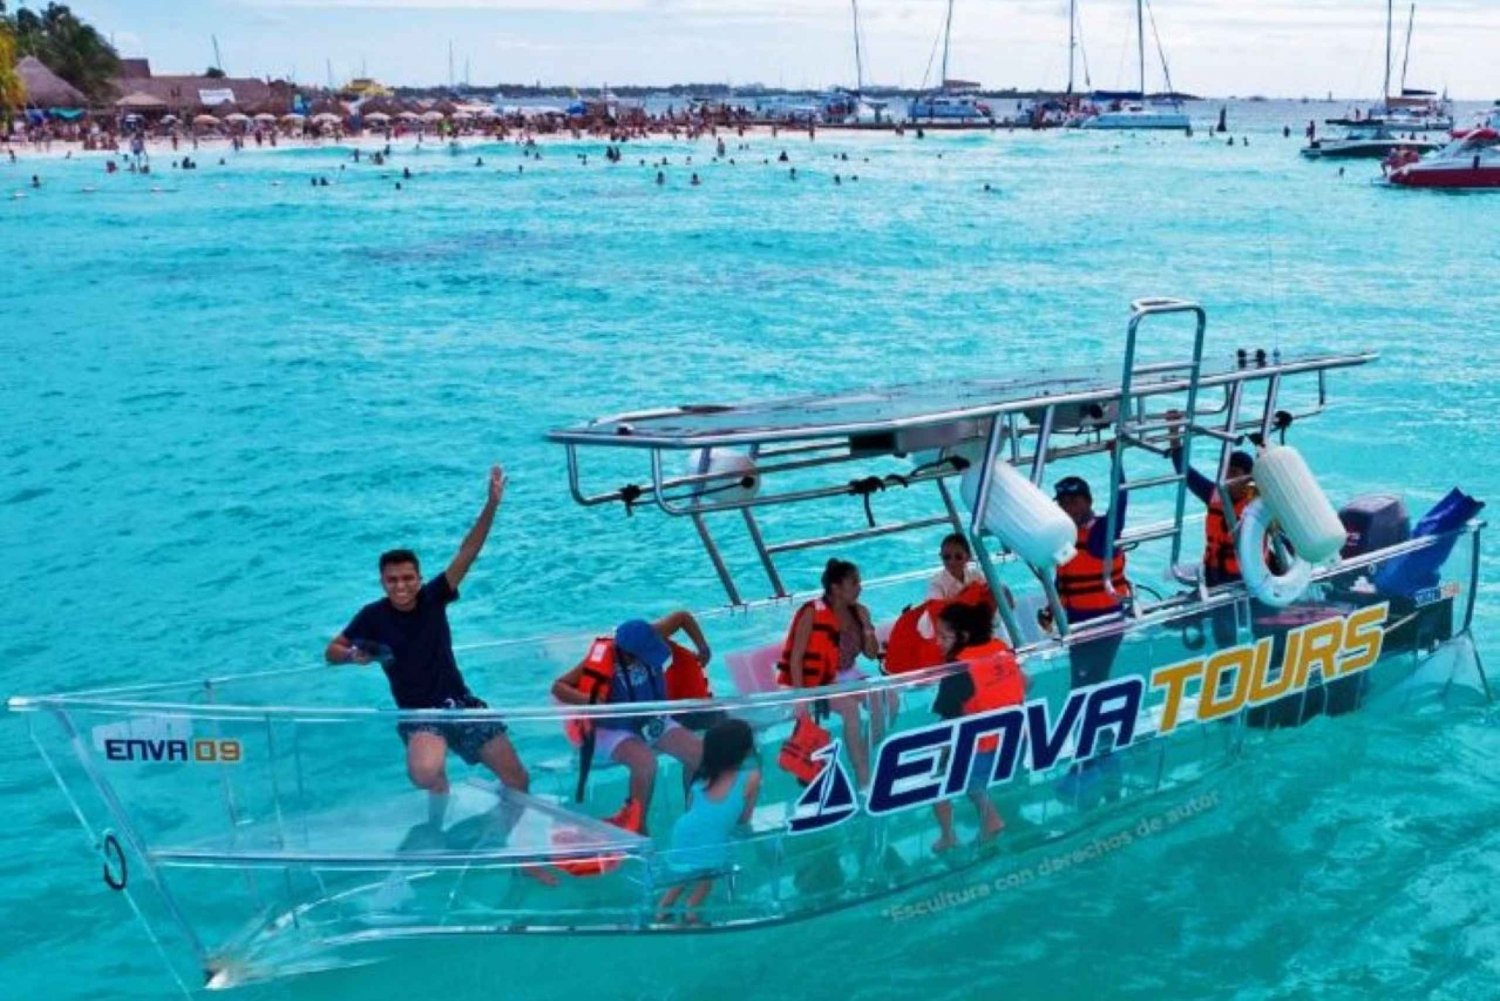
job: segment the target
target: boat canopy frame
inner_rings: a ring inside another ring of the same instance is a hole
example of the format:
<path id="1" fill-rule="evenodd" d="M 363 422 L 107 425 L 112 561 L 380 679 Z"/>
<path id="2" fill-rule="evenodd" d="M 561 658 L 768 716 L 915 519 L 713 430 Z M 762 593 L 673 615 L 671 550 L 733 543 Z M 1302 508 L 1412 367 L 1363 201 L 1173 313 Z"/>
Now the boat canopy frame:
<path id="1" fill-rule="evenodd" d="M 1171 486 L 1175 492 L 1171 520 L 1123 531 L 1110 504 L 1106 569 L 1114 553 L 1159 540 L 1171 541 L 1170 565 L 1195 591 L 1163 598 L 1134 597 L 1123 612 L 1090 621 L 1089 632 L 1111 628 L 1160 607 L 1210 599 L 1203 577 L 1182 564 L 1188 477 L 1195 438 L 1217 445 L 1216 481 L 1224 494 L 1231 453 L 1247 440 L 1262 442 L 1328 406 L 1327 372 L 1374 362 L 1379 353 L 1365 350 L 1283 357 L 1279 350 L 1239 350 L 1230 361 L 1209 366 L 1203 361 L 1207 313 L 1196 301 L 1158 296 L 1131 302 L 1120 371 L 1113 376 L 1105 366 L 1045 372 L 1021 378 L 953 380 L 853 393 L 805 396 L 747 404 L 693 404 L 620 413 L 547 432 L 547 440 L 565 447 L 570 494 L 583 507 L 621 503 L 628 513 L 645 506 L 691 521 L 732 606 L 748 603 L 709 525 L 709 516 L 738 515 L 776 600 L 791 597 L 775 558 L 781 553 L 834 546 L 946 525 L 968 537 L 990 587 L 998 588 L 998 566 L 1019 558 L 1002 545 L 992 553 L 983 521 L 997 459 L 1010 462 L 1040 486 L 1053 462 L 1090 455 L 1109 454 L 1111 494 Z M 866 525 L 831 533 L 769 543 L 757 510 L 840 497 L 860 498 Z M 599 449 L 646 451 L 648 460 L 643 481 L 609 489 L 585 490 L 581 455 Z M 922 454 L 910 474 L 846 478 L 772 493 L 760 488 L 785 474 Z M 1191 347 L 1174 360 L 1140 363 L 1141 331 L 1147 320 L 1174 315 L 1192 319 Z M 870 498 L 888 487 L 916 488 L 931 485 L 938 503 L 930 514 L 880 524 Z M 1182 472 L 1125 481 L 1123 459 L 1133 448 L 1168 457 L 1180 446 Z M 949 484 L 968 469 L 977 448 L 982 455 L 973 510 L 962 513 Z M 1048 568 L 1028 567 L 1039 581 L 1062 638 L 1072 633 Z M 1287 381 L 1298 377 L 1315 381 L 1313 401 L 1295 413 L 1280 406 Z M 738 469 L 711 468 L 715 453 L 739 448 L 751 462 Z M 668 475 L 667 455 L 692 455 L 693 473 Z M 1001 601 L 1001 619 L 1016 646 L 1023 635 L 1012 611 Z M 1263 383 L 1263 406 L 1247 409 L 1247 387 Z M 1207 406 L 1200 401 L 1205 390 L 1222 395 Z M 1184 404 L 1162 410 L 1165 401 L 1180 398 Z M 1114 592 L 1107 571 L 1103 587 Z"/>

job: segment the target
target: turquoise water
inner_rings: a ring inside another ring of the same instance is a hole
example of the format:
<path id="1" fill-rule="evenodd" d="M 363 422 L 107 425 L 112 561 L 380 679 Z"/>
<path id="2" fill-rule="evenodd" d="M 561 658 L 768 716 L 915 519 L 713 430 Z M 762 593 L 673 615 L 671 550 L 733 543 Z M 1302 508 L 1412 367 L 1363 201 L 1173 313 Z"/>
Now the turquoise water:
<path id="1" fill-rule="evenodd" d="M 374 553 L 405 542 L 441 564 L 482 502 L 484 465 L 502 460 L 513 479 L 502 515 L 453 619 L 464 640 L 603 625 L 631 612 L 720 601 L 711 570 L 684 526 L 570 504 L 560 452 L 539 440 L 543 428 L 632 407 L 840 388 L 1115 359 L 1130 298 L 1176 294 L 1203 301 L 1216 347 L 1379 348 L 1381 363 L 1334 377 L 1335 411 L 1293 434 L 1334 497 L 1397 487 L 1416 512 L 1456 484 L 1485 499 L 1499 496 L 1500 361 L 1491 327 L 1500 310 L 1500 196 L 1444 196 L 1372 188 L 1375 165 L 1302 163 L 1297 127 L 1323 106 L 1232 107 L 1244 146 L 1209 137 L 1058 134 L 760 137 L 714 164 L 710 142 L 630 144 L 625 164 L 606 165 L 600 143 L 546 145 L 539 162 L 505 146 L 407 151 L 381 169 L 332 149 L 197 155 L 201 170 L 105 177 L 99 158 L 0 163 L 0 193 L 44 184 L 0 205 L 6 348 L 0 367 L 0 544 L 13 560 L 0 594 L 13 613 L 0 639 L 0 693 L 38 692 L 307 662 L 374 590 Z M 1491 713 L 1457 710 L 1437 715 L 1309 727 L 1231 772 L 1196 816 L 1082 866 L 978 899 L 963 878 L 921 919 L 870 909 L 787 930 L 681 945 L 606 943 L 599 971 L 558 972 L 561 944 L 509 942 L 414 947 L 411 961 L 251 988 L 248 997 L 577 995 L 701 997 L 743 983 L 794 996 L 1051 997 L 1492 997 L 1500 971 L 1497 734 Z M 14 716 L 0 719 L 7 821 L 0 836 L 0 898 L 14 928 L 0 942 L 7 992 L 65 997 L 164 996 L 173 989 L 124 903 L 99 885 L 96 861 Z M 1500 569 L 1485 569 L 1476 628 L 1482 653 L 1500 636 Z M 859 550 L 866 571 L 897 571 L 930 554 L 898 545 Z M 517 673 L 485 684 L 492 702 L 534 697 L 550 679 Z M 814 938 L 836 950 L 820 971 L 791 959 Z M 636 160 L 668 157 L 667 185 Z M 786 148 L 799 177 L 773 161 Z"/>

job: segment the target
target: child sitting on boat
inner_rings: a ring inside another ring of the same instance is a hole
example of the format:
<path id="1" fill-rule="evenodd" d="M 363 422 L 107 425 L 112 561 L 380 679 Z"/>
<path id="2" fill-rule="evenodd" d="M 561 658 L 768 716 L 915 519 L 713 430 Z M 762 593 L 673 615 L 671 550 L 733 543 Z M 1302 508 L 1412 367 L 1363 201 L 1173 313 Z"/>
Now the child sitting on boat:
<path id="1" fill-rule="evenodd" d="M 574 705 L 650 703 L 669 699 L 669 675 L 696 669 L 699 676 L 712 655 L 697 621 L 687 611 L 677 611 L 654 623 L 639 619 L 622 622 L 613 635 L 597 638 L 582 661 L 554 682 L 551 693 L 558 701 Z M 629 799 L 616 819 L 629 821 L 621 825 L 644 834 L 657 771 L 656 752 L 661 749 L 679 760 L 689 773 L 699 766 L 701 739 L 669 716 L 622 715 L 590 718 L 579 729 L 581 758 L 577 798 L 582 799 L 589 769 L 595 755 L 621 763 L 629 770 Z M 668 638 L 681 630 L 696 644 L 696 657 L 669 643 Z"/>
<path id="2" fill-rule="evenodd" d="M 659 901 L 656 921 L 667 922 L 674 907 L 685 892 L 683 923 L 696 924 L 699 920 L 696 909 L 709 894 L 716 876 L 726 868 L 729 858 L 728 840 L 735 828 L 750 822 L 761 785 L 761 773 L 753 764 L 754 746 L 752 730 L 745 721 L 729 718 L 714 724 L 704 736 L 702 759 L 689 794 L 689 808 L 674 824 L 668 861 L 671 877 L 681 880 L 667 890 Z"/>
<path id="3" fill-rule="evenodd" d="M 1010 646 L 993 636 L 993 618 L 989 605 L 947 604 L 937 618 L 937 636 L 949 663 L 968 663 L 968 670 L 955 673 L 941 679 L 933 709 L 943 719 L 956 719 L 1024 702 L 1025 680 Z M 1005 826 L 987 792 L 999 752 L 998 735 L 988 734 L 978 740 L 965 791 L 979 814 L 981 843 L 995 839 Z M 946 800 L 933 804 L 941 835 L 932 847 L 939 854 L 956 846 L 952 802 Z"/>

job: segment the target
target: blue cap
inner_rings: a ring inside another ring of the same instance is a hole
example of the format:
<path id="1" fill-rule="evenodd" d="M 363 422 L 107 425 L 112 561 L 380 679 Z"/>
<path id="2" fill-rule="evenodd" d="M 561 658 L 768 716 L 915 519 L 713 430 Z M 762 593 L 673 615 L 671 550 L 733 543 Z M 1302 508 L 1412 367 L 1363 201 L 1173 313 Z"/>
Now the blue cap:
<path id="1" fill-rule="evenodd" d="M 638 619 L 625 621 L 617 629 L 614 637 L 616 648 L 657 669 L 664 670 L 671 660 L 671 649 L 648 621 Z"/>

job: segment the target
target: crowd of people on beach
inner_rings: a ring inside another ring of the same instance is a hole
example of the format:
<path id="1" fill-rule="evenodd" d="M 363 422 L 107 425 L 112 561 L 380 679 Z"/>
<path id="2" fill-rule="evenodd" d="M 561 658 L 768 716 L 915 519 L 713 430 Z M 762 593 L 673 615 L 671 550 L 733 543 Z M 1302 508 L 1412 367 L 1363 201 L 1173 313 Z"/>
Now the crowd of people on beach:
<path id="1" fill-rule="evenodd" d="M 662 753 L 681 763 L 687 807 L 672 826 L 668 857 L 674 877 L 661 902 L 663 921 L 680 901 L 690 922 L 726 865 L 734 830 L 752 821 L 762 783 L 752 726 L 700 702 L 678 713 L 660 713 L 662 703 L 712 699 L 708 670 L 714 654 L 704 628 L 691 613 L 680 609 L 656 620 L 632 618 L 591 642 L 577 663 L 553 681 L 550 695 L 563 706 L 616 706 L 619 715 L 590 712 L 568 722 L 568 735 L 579 750 L 576 799 L 583 803 L 594 762 L 623 765 L 628 777 L 625 803 L 607 822 L 645 837 Z M 892 674 L 952 664 L 964 667 L 944 675 L 936 686 L 933 713 L 950 720 L 1024 702 L 1028 680 L 996 625 L 1002 602 L 1013 612 L 1016 601 L 1006 588 L 992 589 L 963 532 L 945 536 L 939 550 L 941 569 L 930 579 L 923 600 L 908 607 L 884 638 L 863 602 L 860 569 L 850 561 L 830 559 L 821 573 L 821 595 L 796 609 L 775 661 L 775 686 L 807 694 L 867 679 L 861 661 Z M 403 710 L 483 710 L 489 707 L 469 689 L 456 662 L 447 611 L 491 531 L 507 482 L 498 465 L 490 471 L 486 502 L 445 570 L 424 582 L 418 557 L 411 549 L 389 550 L 378 558 L 383 598 L 365 605 L 327 645 L 324 656 L 332 664 L 381 664 L 397 707 Z M 1127 495 L 1123 484 L 1109 514 L 1096 513 L 1088 481 L 1070 475 L 1056 482 L 1054 499 L 1076 526 L 1075 556 L 1055 572 L 1058 601 L 1073 627 L 1121 613 L 1131 595 L 1125 556 L 1104 533 L 1123 530 Z M 409 781 L 429 793 L 429 825 L 440 830 L 449 792 L 446 759 L 450 750 L 470 765 L 483 764 L 509 789 L 526 794 L 531 781 L 502 720 L 488 714 L 479 719 L 403 720 L 396 728 L 405 745 Z M 837 719 L 858 788 L 871 783 L 869 752 L 895 718 L 894 693 L 842 691 L 792 702 L 793 732 L 779 750 L 777 765 L 805 787 L 824 769 L 817 753 L 834 739 L 824 723 Z M 1208 508 L 1203 573 L 1215 585 L 1239 579 L 1222 499 L 1230 497 L 1237 518 L 1253 496 L 1253 457 L 1235 452 L 1224 488 L 1183 465 L 1175 437 L 1169 454 Z M 965 793 L 976 811 L 981 845 L 998 837 L 1006 825 L 988 790 L 996 767 L 997 741 L 992 734 L 979 743 Z M 1070 648 L 1072 686 L 1093 686 L 1108 678 L 1123 633 L 1105 631 Z M 939 834 L 931 849 L 939 854 L 957 847 L 952 805 L 947 800 L 934 806 Z M 1077 765 L 1066 781 L 1074 790 L 1112 768 L 1107 755 Z M 525 870 L 542 882 L 556 882 L 552 868 L 536 865 Z M 1038 613 L 1039 626 L 1051 629 L 1049 609 Z M 555 868 L 581 874 L 567 862 Z"/>

